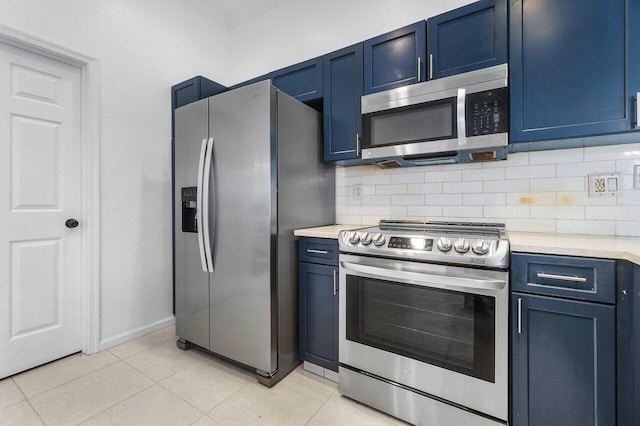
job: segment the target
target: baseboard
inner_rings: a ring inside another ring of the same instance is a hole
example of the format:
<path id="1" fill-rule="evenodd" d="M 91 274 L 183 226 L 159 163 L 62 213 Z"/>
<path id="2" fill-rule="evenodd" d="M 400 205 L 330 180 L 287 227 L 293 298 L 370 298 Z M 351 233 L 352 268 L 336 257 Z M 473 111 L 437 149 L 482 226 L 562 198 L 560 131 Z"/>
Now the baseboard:
<path id="1" fill-rule="evenodd" d="M 135 329 L 118 335 L 101 340 L 99 346 L 99 351 L 102 351 L 138 338 L 150 333 L 175 324 L 175 318 L 173 315 L 164 319 Z"/>

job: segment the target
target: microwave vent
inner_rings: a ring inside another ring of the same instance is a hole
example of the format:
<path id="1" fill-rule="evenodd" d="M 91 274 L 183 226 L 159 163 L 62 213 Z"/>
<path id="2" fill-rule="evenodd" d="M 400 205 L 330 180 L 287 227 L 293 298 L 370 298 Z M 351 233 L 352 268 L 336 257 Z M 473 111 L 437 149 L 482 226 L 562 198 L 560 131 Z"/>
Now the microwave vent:
<path id="1" fill-rule="evenodd" d="M 482 152 L 470 152 L 469 155 L 471 161 L 486 161 L 495 160 L 497 156 L 496 152 L 494 151 L 484 151 Z"/>
<path id="2" fill-rule="evenodd" d="M 397 161 L 395 160 L 384 160 L 386 161 L 381 161 L 376 163 L 377 166 L 381 168 L 387 169 L 388 168 L 397 168 L 402 167 L 404 166 Z"/>

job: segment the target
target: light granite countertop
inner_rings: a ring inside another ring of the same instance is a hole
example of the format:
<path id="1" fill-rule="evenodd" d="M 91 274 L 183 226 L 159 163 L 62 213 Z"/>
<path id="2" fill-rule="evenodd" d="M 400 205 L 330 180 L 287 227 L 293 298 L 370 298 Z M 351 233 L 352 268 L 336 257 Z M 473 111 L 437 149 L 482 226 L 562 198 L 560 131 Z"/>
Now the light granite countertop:
<path id="1" fill-rule="evenodd" d="M 626 237 L 539 233 L 514 232 L 508 230 L 508 235 L 512 252 L 522 252 L 590 257 L 627 260 L 640 265 L 640 237 Z M 317 227 L 295 230 L 293 235 L 298 236 L 337 239 L 340 230 L 353 230 L 371 226 L 369 225 L 352 225 L 346 224 Z"/>
<path id="2" fill-rule="evenodd" d="M 553 234 L 517 232 L 507 232 L 512 252 L 522 252 L 579 256 L 627 260 L 640 265 L 640 238 L 636 237 L 597 236 L 591 235 Z"/>
<path id="3" fill-rule="evenodd" d="M 363 228 L 372 226 L 370 225 L 347 225 L 334 225 L 317 227 L 311 228 L 299 229 L 294 231 L 294 236 L 309 237 L 323 238 L 334 239 L 338 239 L 338 235 L 340 231 L 345 230 L 351 230 Z"/>

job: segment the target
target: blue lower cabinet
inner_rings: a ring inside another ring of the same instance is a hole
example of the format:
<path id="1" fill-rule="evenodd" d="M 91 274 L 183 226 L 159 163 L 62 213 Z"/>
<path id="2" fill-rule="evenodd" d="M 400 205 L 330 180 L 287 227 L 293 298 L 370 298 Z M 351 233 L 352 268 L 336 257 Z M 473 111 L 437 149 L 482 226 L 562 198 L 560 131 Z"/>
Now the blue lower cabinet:
<path id="1" fill-rule="evenodd" d="M 299 267 L 299 329 L 300 359 L 334 371 L 338 372 L 338 295 L 333 286 L 337 286 L 338 272 L 338 266 L 333 266 L 300 262 Z"/>
<path id="2" fill-rule="evenodd" d="M 324 118 L 324 161 L 339 163 L 346 160 L 358 160 L 360 156 L 360 139 L 362 132 L 361 109 L 361 98 L 363 94 L 363 45 L 360 43 L 323 56 L 324 98 L 323 106 Z"/>
<path id="3" fill-rule="evenodd" d="M 576 426 L 616 424 L 616 306 L 512 292 L 511 300 L 512 324 L 512 425 Z"/>

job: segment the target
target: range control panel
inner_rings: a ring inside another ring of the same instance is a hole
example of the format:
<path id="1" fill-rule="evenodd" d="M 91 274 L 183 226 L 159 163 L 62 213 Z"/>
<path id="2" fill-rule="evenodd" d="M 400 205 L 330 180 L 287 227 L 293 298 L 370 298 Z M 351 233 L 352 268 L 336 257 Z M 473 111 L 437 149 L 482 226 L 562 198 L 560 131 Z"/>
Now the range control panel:
<path id="1" fill-rule="evenodd" d="M 411 249 L 418 250 L 431 251 L 433 248 L 434 239 L 399 237 L 390 237 L 389 239 L 388 248 Z"/>
<path id="2" fill-rule="evenodd" d="M 499 88 L 467 95 L 466 112 L 467 136 L 478 136 L 497 133 L 503 133 L 508 131 L 508 88 Z"/>

